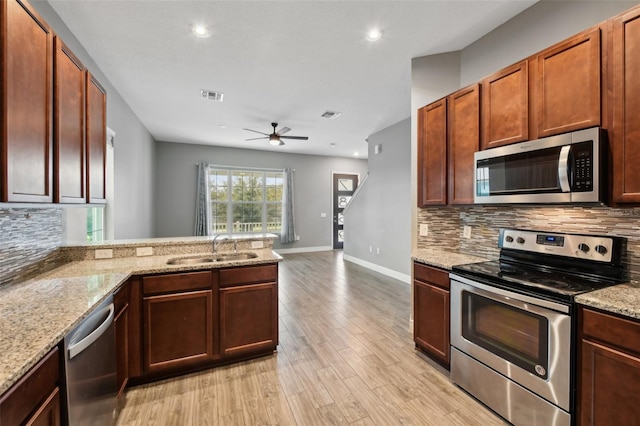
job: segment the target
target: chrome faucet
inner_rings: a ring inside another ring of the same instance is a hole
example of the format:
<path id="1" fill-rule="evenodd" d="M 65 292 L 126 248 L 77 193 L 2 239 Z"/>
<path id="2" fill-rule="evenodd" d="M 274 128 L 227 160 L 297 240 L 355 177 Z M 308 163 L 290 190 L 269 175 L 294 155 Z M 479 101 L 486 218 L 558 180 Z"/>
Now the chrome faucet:
<path id="1" fill-rule="evenodd" d="M 215 235 L 212 242 L 212 250 L 213 254 L 216 254 L 217 250 L 217 246 L 216 244 L 217 240 L 222 234 L 219 233 Z"/>

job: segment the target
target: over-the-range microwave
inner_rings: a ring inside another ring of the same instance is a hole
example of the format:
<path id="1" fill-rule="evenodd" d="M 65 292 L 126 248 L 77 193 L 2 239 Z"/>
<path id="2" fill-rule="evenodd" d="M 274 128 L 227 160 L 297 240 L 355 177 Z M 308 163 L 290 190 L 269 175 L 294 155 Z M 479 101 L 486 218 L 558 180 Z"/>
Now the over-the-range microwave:
<path id="1" fill-rule="evenodd" d="M 543 203 L 547 204 L 564 203 L 602 203 L 605 198 L 605 182 L 601 179 L 606 176 L 606 131 L 598 127 L 592 128 L 476 152 L 474 156 L 475 188 L 474 202 L 478 204 Z"/>

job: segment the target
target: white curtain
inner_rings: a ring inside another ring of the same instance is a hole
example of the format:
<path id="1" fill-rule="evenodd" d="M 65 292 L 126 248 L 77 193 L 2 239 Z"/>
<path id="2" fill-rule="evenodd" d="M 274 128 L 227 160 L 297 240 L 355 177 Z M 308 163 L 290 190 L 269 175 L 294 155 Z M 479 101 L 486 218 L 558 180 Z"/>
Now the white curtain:
<path id="1" fill-rule="evenodd" d="M 287 168 L 283 170 L 284 183 L 283 194 L 282 223 L 282 228 L 280 241 L 283 243 L 290 243 L 295 242 L 294 210 L 293 173 L 294 175 L 293 169 Z"/>
<path id="2" fill-rule="evenodd" d="M 209 165 L 206 163 L 199 163 L 197 167 L 197 188 L 196 211 L 194 236 L 208 236 L 210 229 L 210 195 L 208 187 L 208 179 Z"/>

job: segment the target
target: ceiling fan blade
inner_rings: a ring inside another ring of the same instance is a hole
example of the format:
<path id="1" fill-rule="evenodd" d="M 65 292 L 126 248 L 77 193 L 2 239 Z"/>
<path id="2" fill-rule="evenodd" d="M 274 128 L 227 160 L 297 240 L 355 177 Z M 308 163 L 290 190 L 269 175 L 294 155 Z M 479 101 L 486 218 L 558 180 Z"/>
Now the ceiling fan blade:
<path id="1" fill-rule="evenodd" d="M 291 131 L 291 129 L 287 127 L 283 127 L 283 128 L 276 132 L 277 134 L 281 136 L 286 133 L 290 131 Z"/>
<path id="2" fill-rule="evenodd" d="M 309 138 L 310 137 L 302 136 L 281 136 L 282 139 L 302 140 L 308 140 Z"/>
<path id="3" fill-rule="evenodd" d="M 267 137 L 261 137 L 253 138 L 245 139 L 245 141 L 259 140 L 264 139 L 268 139 L 268 135 Z"/>
<path id="4" fill-rule="evenodd" d="M 261 134 L 267 136 L 269 136 L 269 134 L 258 131 L 257 131 L 250 129 L 244 128 L 243 130 L 249 131 Z"/>

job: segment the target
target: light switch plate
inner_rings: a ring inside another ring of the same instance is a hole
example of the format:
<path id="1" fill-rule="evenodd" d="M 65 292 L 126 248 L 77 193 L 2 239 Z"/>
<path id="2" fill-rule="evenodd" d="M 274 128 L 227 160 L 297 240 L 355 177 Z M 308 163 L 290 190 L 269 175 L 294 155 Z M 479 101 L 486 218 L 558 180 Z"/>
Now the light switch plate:
<path id="1" fill-rule="evenodd" d="M 257 249 L 264 248 L 264 242 L 262 241 L 252 241 L 251 244 L 251 248 L 253 249 Z"/>
<path id="2" fill-rule="evenodd" d="M 326 218 L 327 216 L 327 214 L 323 212 L 321 214 L 320 212 L 320 217 L 322 218 Z"/>
<path id="3" fill-rule="evenodd" d="M 153 247 L 140 247 L 136 248 L 136 256 L 140 257 L 141 256 L 152 256 L 153 254 Z"/>
<path id="4" fill-rule="evenodd" d="M 420 224 L 419 229 L 419 235 L 422 236 L 427 236 L 428 234 L 428 224 Z"/>
<path id="5" fill-rule="evenodd" d="M 95 251 L 95 259 L 109 259 L 113 258 L 113 250 L 111 249 L 98 249 L 96 250 Z"/>

